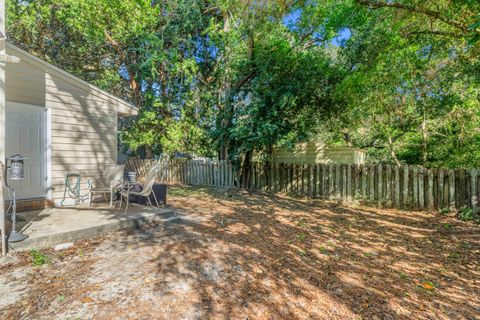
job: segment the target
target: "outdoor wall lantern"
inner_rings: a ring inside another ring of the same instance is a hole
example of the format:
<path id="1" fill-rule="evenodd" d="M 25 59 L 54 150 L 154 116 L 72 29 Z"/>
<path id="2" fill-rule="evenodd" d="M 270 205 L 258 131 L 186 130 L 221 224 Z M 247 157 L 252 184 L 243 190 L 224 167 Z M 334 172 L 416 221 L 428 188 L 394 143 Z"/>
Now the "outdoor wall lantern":
<path id="1" fill-rule="evenodd" d="M 7 158 L 6 164 L 7 176 L 6 186 L 10 200 L 10 204 L 8 208 L 6 213 L 8 214 L 10 210 L 12 211 L 11 216 L 12 225 L 12 229 L 8 238 L 8 242 L 17 242 L 25 240 L 28 236 L 16 231 L 16 196 L 15 191 L 8 181 L 13 180 L 13 181 L 22 180 L 24 177 L 24 161 L 28 159 L 18 154 L 12 156 Z"/>
<path id="2" fill-rule="evenodd" d="M 7 164 L 8 174 L 7 176 L 9 180 L 22 180 L 24 177 L 24 160 L 28 159 L 18 154 L 12 156 L 7 158 Z M 10 165 L 8 165 L 8 161 L 10 161 Z"/>

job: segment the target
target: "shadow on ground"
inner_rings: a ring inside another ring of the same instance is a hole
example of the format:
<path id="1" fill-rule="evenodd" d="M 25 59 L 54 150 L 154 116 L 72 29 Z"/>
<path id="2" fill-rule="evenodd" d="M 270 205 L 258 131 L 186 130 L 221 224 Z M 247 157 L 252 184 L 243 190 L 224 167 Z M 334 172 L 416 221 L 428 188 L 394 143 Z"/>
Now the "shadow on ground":
<path id="1" fill-rule="evenodd" d="M 87 311 L 103 318 L 120 316 L 166 319 L 443 319 L 476 319 L 480 313 L 480 226 L 436 214 L 350 207 L 307 200 L 240 192 L 233 190 L 216 191 L 203 188 L 171 188 L 169 203 L 182 217 L 180 221 L 112 234 L 106 237 L 79 244 L 71 259 L 62 261 L 64 270 L 53 275 L 47 266 L 36 278 L 35 289 L 27 295 L 35 306 L 28 315 L 37 314 L 40 318 L 50 316 L 82 316 Z M 62 277 L 62 282 L 37 303 L 32 297 L 53 277 Z M 9 315 L 22 317 L 17 304 L 9 308 Z M 60 293 L 67 298 L 63 302 L 53 301 Z M 78 247 L 82 248 L 84 255 L 78 259 Z M 49 306 L 45 312 L 40 310 L 42 304 Z"/>

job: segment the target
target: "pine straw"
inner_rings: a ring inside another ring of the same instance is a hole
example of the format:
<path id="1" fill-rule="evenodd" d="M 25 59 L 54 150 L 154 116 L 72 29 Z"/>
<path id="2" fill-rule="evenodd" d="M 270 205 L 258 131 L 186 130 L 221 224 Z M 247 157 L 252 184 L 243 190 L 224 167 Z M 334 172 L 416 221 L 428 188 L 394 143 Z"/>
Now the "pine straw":
<path id="1" fill-rule="evenodd" d="M 29 284 L 21 299 L 0 311 L 0 319 L 98 318 L 105 319 L 430 319 L 480 319 L 480 226 L 437 214 L 343 206 L 317 201 L 244 193 L 232 190 L 220 192 L 199 188 L 172 188 L 169 202 L 184 218 L 181 222 L 146 227 L 141 229 L 111 233 L 88 241 L 77 242 L 75 246 L 60 254 L 51 250 L 44 252 L 52 259 L 49 264 L 36 268 L 26 265 L 30 258 L 27 253 L 20 255 L 17 264 L 0 267 L 0 274 L 7 274 L 17 267 L 28 268 L 21 280 Z"/>

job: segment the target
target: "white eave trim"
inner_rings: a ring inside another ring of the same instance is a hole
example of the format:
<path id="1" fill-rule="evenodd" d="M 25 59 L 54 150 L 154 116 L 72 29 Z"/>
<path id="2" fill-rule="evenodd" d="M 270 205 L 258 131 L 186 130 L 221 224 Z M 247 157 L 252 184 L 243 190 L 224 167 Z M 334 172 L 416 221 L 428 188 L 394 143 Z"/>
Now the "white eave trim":
<path id="1" fill-rule="evenodd" d="M 111 99 L 123 106 L 127 108 L 126 110 L 117 110 L 117 112 L 122 114 L 122 116 L 130 116 L 138 114 L 138 108 L 122 99 L 91 84 L 59 68 L 7 42 L 6 44 L 6 48 L 15 51 L 15 53 L 22 56 L 21 59 L 26 61 L 34 65 L 40 66 L 46 69 L 53 74 L 58 77 L 76 86 L 84 89 L 89 91 L 93 91 L 103 97 Z"/>

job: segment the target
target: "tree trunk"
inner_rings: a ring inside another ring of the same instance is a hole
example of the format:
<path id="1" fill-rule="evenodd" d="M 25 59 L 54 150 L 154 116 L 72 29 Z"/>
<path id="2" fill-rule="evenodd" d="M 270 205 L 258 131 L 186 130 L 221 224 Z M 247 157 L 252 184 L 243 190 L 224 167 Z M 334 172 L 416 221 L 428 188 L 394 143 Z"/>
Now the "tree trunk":
<path id="1" fill-rule="evenodd" d="M 401 165 L 400 161 L 398 159 L 394 150 L 393 141 L 391 137 L 388 137 L 388 144 L 390 151 L 391 156 L 392 158 L 395 162 L 398 167 L 402 166 Z"/>
<path id="2" fill-rule="evenodd" d="M 123 64 L 127 70 L 128 75 L 128 79 L 135 103 L 136 106 L 140 108 L 142 107 L 142 98 L 140 85 L 135 78 L 135 74 L 130 66 L 126 56 L 119 43 L 109 35 L 109 33 L 105 31 L 104 34 L 107 42 L 116 50 L 121 64 Z"/>
<path id="3" fill-rule="evenodd" d="M 149 145 L 145 145 L 144 147 L 145 149 L 146 159 L 153 159 L 153 150 L 151 146 Z"/>
<path id="4" fill-rule="evenodd" d="M 251 163 L 252 151 L 247 151 L 244 157 L 243 163 L 241 169 L 241 181 L 240 185 L 247 189 L 250 183 L 251 173 Z"/>
<path id="5" fill-rule="evenodd" d="M 424 110 L 423 118 L 421 126 L 422 134 L 422 162 L 423 166 L 427 167 L 428 155 L 428 135 L 427 128 L 426 115 Z"/>

